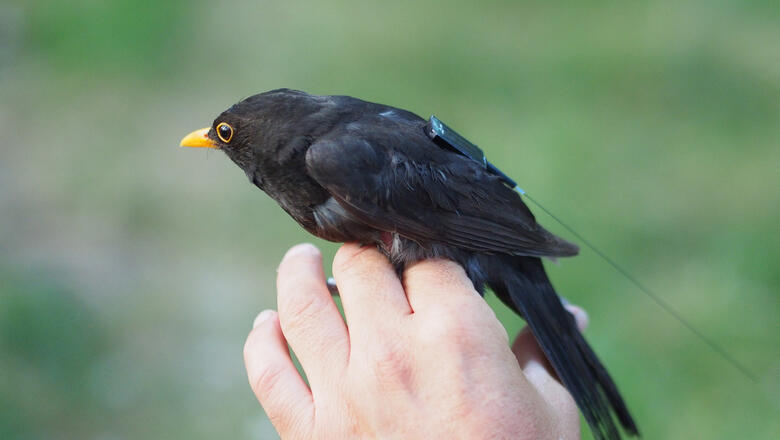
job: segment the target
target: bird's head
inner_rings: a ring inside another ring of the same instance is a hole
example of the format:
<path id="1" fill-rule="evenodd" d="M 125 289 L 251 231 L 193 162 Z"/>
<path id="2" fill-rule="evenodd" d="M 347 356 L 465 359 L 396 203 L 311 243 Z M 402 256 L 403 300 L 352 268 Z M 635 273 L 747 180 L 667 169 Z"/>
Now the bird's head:
<path id="1" fill-rule="evenodd" d="M 213 122 L 211 126 L 191 132 L 182 139 L 180 145 L 184 147 L 197 147 L 218 149 L 223 151 L 240 167 L 248 174 L 254 173 L 259 164 L 268 158 L 277 155 L 279 149 L 290 142 L 292 138 L 302 135 L 302 127 L 298 122 L 316 110 L 318 98 L 300 91 L 285 89 L 278 89 L 249 97 L 235 104 L 220 114 Z"/>

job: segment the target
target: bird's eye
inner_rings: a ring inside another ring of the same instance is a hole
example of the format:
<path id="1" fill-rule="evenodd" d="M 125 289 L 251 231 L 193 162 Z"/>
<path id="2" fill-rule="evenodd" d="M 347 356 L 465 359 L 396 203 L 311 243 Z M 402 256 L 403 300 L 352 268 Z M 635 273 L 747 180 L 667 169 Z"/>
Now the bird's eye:
<path id="1" fill-rule="evenodd" d="M 229 124 L 222 122 L 217 126 L 216 130 L 217 134 L 221 141 L 225 143 L 229 143 L 233 136 L 233 128 Z"/>

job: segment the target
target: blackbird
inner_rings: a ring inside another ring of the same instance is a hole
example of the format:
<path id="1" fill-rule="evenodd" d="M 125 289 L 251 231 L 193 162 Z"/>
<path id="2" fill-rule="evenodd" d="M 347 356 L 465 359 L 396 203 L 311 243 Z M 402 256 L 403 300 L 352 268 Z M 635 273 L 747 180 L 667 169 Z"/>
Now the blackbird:
<path id="1" fill-rule="evenodd" d="M 487 286 L 507 305 L 525 319 L 558 376 L 574 398 L 596 439 L 620 439 L 612 412 L 628 434 L 638 435 L 638 430 L 614 382 L 576 326 L 574 319 L 564 308 L 543 267 L 540 257 L 564 257 L 577 255 L 579 247 L 541 228 L 520 196 L 481 163 L 434 143 L 424 132 L 426 120 L 408 111 L 347 96 L 317 96 L 290 89 L 279 89 L 247 97 L 220 114 L 210 127 L 193 132 L 182 139 L 181 146 L 217 148 L 222 151 L 245 172 L 249 180 L 275 200 L 288 214 L 313 235 L 333 242 L 357 242 L 378 247 L 398 270 L 425 258 L 447 258 L 461 265 L 481 295 Z"/>

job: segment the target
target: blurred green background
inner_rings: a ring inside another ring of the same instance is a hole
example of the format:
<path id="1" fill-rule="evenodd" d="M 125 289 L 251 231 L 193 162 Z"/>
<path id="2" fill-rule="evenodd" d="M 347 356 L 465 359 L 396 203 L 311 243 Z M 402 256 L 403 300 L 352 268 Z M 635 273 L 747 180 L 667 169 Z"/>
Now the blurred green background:
<path id="1" fill-rule="evenodd" d="M 215 5 L 204 2 L 7 0 L 0 4 L 0 419 L 1 439 L 273 438 L 277 437 L 249 390 L 242 365 L 241 346 L 257 311 L 275 305 L 273 281 L 277 262 L 292 243 L 314 240 L 330 259 L 336 247 L 308 236 L 219 152 L 179 149 L 178 140 L 189 131 L 209 124 L 218 113 L 240 98 L 273 88 L 292 87 L 319 94 L 348 94 L 409 109 L 427 118 L 432 112 L 475 142 L 529 192 L 614 257 L 759 376 L 756 384 L 746 379 L 587 249 L 577 258 L 547 265 L 559 291 L 591 313 L 589 340 L 617 379 L 647 439 L 780 438 L 780 301 L 780 184 L 780 4 L 774 1 L 512 2 L 345 1 L 313 3 L 228 0 Z M 523 323 L 490 298 L 511 333 Z M 568 237 L 553 221 L 538 212 L 539 221 Z"/>

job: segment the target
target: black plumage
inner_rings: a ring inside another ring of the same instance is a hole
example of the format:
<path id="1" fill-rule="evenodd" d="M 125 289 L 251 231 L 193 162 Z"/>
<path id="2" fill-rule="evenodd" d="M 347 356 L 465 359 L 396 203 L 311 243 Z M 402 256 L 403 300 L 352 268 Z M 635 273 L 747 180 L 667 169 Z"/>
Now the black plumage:
<path id="1" fill-rule="evenodd" d="M 246 174 L 251 181 L 277 201 L 279 205 L 310 233 L 329 241 L 374 244 L 387 255 L 399 271 L 417 260 L 434 257 L 448 258 L 461 264 L 480 293 L 489 286 L 503 302 L 525 318 L 566 388 L 571 392 L 597 439 L 621 437 L 612 417 L 612 411 L 627 433 L 637 435 L 637 428 L 610 376 L 578 330 L 572 317 L 565 311 L 544 270 L 540 257 L 561 257 L 577 255 L 578 247 L 550 233 L 539 225 L 521 197 L 476 161 L 436 145 L 424 133 L 425 120 L 410 112 L 345 96 L 317 96 L 294 90 L 280 89 L 252 96 L 232 106 L 216 118 L 207 135 L 215 147 L 222 149 Z M 228 143 L 216 130 L 222 122 L 233 128 Z"/>

